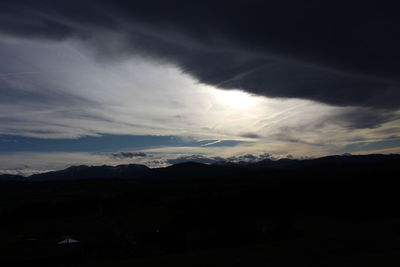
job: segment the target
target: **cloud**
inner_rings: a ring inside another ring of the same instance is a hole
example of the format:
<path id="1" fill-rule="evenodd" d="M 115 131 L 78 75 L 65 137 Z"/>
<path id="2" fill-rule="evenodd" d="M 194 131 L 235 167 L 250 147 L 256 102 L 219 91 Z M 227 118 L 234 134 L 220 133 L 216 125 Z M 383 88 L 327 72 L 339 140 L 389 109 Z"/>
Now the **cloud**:
<path id="1" fill-rule="evenodd" d="M 362 137 L 368 142 L 381 142 L 399 133 L 399 69 L 397 65 L 399 57 L 399 19 L 393 7 L 381 7 L 379 15 L 367 2 L 356 6 L 353 1 L 347 1 L 345 9 L 340 3 L 284 1 L 208 1 L 145 1 L 130 4 L 125 1 L 60 1 L 40 0 L 36 1 L 4 0 L 0 6 L 0 135 L 35 137 L 41 139 L 15 149 L 15 145 L 3 144 L 0 149 L 8 153 L 13 151 L 104 152 L 139 150 L 153 157 L 128 158 L 119 153 L 115 159 L 106 154 L 99 162 L 151 162 L 155 166 L 165 164 L 165 160 L 187 155 L 204 155 L 208 160 L 220 156 L 226 159 L 233 155 L 258 155 L 267 150 L 279 158 L 289 153 L 297 157 L 308 155 L 324 155 L 338 151 Z M 185 141 L 161 140 L 147 148 L 173 154 L 156 157 L 138 143 L 122 138 L 122 135 L 162 136 L 189 139 Z M 226 89 L 238 88 L 253 94 L 241 94 L 232 102 L 228 94 L 217 94 L 215 87 Z M 236 103 L 243 97 L 257 99 L 239 109 Z M 79 142 L 87 138 L 103 140 L 92 147 Z M 96 138 L 102 136 L 120 136 L 115 140 Z M 275 98 L 256 97 L 254 93 Z"/>
<path id="2" fill-rule="evenodd" d="M 139 157 L 140 158 L 149 156 L 145 153 L 141 152 L 116 152 L 114 153 L 110 153 L 110 156 L 115 159 L 125 159 L 130 158 L 130 159 Z"/>
<path id="3" fill-rule="evenodd" d="M 231 157 L 227 158 L 227 161 L 232 162 L 255 162 L 267 159 L 271 159 L 272 160 L 276 159 L 272 154 L 268 153 L 264 153 L 256 155 L 252 154 L 247 154 L 236 156 Z"/>
<path id="4" fill-rule="evenodd" d="M 277 159 L 271 155 L 273 154 L 265 153 L 264 153 L 256 155 L 252 154 L 247 154 L 228 157 L 227 158 L 221 157 L 209 157 L 202 155 L 188 155 L 182 156 L 175 158 L 171 158 L 164 160 L 168 164 L 175 164 L 187 162 L 195 162 L 207 164 L 211 164 L 221 162 L 248 162 L 246 163 L 256 162 L 267 159 Z"/>
<path id="5" fill-rule="evenodd" d="M 341 151 L 350 151 L 354 152 L 373 151 L 383 151 L 392 149 L 397 150 L 400 146 L 400 138 L 398 137 L 394 137 L 390 138 L 387 138 L 383 140 L 376 141 L 370 140 L 368 140 L 357 142 L 352 143 L 344 147 L 343 147 Z"/>
<path id="6" fill-rule="evenodd" d="M 371 129 L 380 127 L 384 123 L 396 120 L 400 118 L 399 114 L 385 110 L 379 110 L 368 108 L 349 108 L 351 109 L 346 109 L 335 114 L 333 114 L 327 118 L 328 121 L 336 123 L 344 127 L 353 129 L 357 129 L 370 128 Z"/>
<path id="7" fill-rule="evenodd" d="M 396 13 L 397 8 L 390 5 L 363 3 L 348 1 L 343 5 L 337 2 L 312 1 L 305 4 L 295 0 L 279 1 L 258 1 L 224 0 L 212 3 L 205 1 L 142 1 L 129 4 L 125 1 L 106 0 L 98 1 L 57 1 L 43 0 L 34 2 L 19 0 L 4 0 L 0 10 L 0 32 L 4 35 L 22 38 L 46 39 L 55 41 L 69 39 L 80 40 L 95 50 L 98 57 L 121 58 L 136 54 L 174 64 L 202 82 L 222 88 L 239 88 L 253 93 L 274 97 L 303 98 L 340 106 L 358 106 L 374 108 L 395 109 L 400 108 L 400 72 L 398 66 L 400 20 Z"/>
<path id="8" fill-rule="evenodd" d="M 257 139 L 261 137 L 261 136 L 255 133 L 243 133 L 245 134 L 241 134 L 240 136 L 246 138 Z"/>

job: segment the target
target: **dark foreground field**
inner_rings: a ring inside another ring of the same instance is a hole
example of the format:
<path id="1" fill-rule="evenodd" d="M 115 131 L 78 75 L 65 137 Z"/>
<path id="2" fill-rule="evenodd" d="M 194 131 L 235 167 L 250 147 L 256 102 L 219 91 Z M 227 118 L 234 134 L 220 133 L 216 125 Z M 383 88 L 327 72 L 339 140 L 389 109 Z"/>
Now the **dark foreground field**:
<path id="1" fill-rule="evenodd" d="M 400 266 L 400 200 L 399 187 L 400 155 L 370 155 L 366 156 L 337 156 L 304 161 L 284 160 L 277 162 L 266 161 L 248 165 L 225 164 L 209 165 L 186 163 L 160 169 L 149 169 L 135 165 L 116 168 L 104 167 L 75 167 L 65 171 L 32 177 L 27 181 L 19 177 L 3 177 L 0 183 L 0 244 L 1 266 L 207 266 Z M 57 244 L 68 238 L 79 241 L 71 244 Z"/>

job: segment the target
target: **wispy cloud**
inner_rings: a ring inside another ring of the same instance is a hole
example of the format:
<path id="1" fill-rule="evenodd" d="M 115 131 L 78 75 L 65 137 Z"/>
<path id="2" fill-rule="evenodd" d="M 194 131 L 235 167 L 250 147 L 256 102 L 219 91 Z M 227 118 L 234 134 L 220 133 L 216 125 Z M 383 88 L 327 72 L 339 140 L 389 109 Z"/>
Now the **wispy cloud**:
<path id="1" fill-rule="evenodd" d="M 213 141 L 205 144 L 200 145 L 203 147 L 212 145 L 217 144 L 223 141 L 224 140 L 215 140 L 217 141 Z"/>

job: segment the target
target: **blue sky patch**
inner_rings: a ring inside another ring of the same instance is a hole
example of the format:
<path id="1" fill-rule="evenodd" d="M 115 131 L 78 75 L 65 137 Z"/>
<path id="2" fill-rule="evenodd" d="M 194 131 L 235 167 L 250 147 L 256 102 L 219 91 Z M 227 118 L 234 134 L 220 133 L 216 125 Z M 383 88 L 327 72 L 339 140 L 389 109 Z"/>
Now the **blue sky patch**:
<path id="1" fill-rule="evenodd" d="M 135 135 L 112 135 L 90 136 L 83 137 L 76 139 L 47 139 L 9 135 L 0 135 L 0 153 L 11 152 L 101 152 L 124 151 L 145 149 L 149 148 L 171 146 L 171 147 L 186 146 L 192 147 L 219 146 L 234 146 L 240 144 L 242 141 L 228 140 L 214 140 L 192 141 L 176 136 Z"/>

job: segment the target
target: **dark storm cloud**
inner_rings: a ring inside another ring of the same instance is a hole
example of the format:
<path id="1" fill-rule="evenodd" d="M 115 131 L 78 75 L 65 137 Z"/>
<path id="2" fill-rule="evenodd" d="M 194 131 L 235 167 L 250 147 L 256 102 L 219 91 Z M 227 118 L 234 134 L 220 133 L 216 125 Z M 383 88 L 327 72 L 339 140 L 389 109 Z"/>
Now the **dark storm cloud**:
<path id="1" fill-rule="evenodd" d="M 400 108 L 400 49 L 400 19 L 397 6 L 371 1 L 297 1 L 293 0 L 267 1 L 222 0 L 218 1 L 135 1 L 130 4 L 125 1 L 32 1 L 4 0 L 0 5 L 0 31 L 4 34 L 27 38 L 57 39 L 78 38 L 96 50 L 97 55 L 122 57 L 134 53 L 173 63 L 202 82 L 223 88 L 239 88 L 253 93 L 274 97 L 294 97 L 308 99 L 335 105 L 388 109 Z M 118 38 L 110 42 L 111 36 Z"/>

